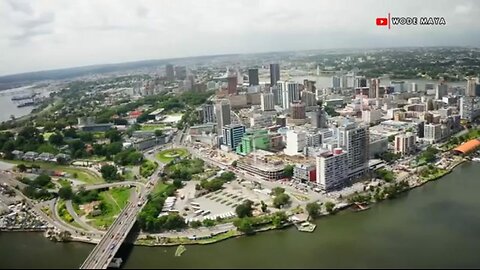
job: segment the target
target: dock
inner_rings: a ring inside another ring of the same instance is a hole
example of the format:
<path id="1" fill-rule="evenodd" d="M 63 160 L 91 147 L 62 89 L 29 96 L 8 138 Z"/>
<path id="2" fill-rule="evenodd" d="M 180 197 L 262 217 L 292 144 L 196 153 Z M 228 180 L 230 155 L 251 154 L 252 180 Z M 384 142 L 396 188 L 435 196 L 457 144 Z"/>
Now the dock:
<path id="1" fill-rule="evenodd" d="M 302 232 L 310 232 L 310 233 L 314 231 L 316 227 L 316 225 L 309 222 L 304 222 L 299 224 L 297 222 L 295 225 L 298 230 Z"/>

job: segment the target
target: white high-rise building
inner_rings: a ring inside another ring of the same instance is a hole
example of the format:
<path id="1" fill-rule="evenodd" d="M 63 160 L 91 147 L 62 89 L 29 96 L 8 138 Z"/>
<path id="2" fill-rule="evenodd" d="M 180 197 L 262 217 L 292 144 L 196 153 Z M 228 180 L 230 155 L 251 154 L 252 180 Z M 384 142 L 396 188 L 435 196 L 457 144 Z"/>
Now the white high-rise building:
<path id="1" fill-rule="evenodd" d="M 317 173 L 316 181 L 320 188 L 326 191 L 329 191 L 340 188 L 344 186 L 348 183 L 348 153 L 344 152 L 341 148 L 336 148 L 332 150 L 334 151 L 329 151 L 319 154 L 316 159 L 316 175 Z"/>
<path id="2" fill-rule="evenodd" d="M 347 151 L 348 157 L 349 170 L 348 174 L 350 178 L 356 178 L 360 176 L 364 175 L 368 168 L 369 154 L 369 133 L 368 126 L 358 126 L 355 122 L 345 121 L 342 126 L 338 127 L 337 134 L 339 147 Z"/>
<path id="3" fill-rule="evenodd" d="M 300 93 L 299 84 L 295 82 L 291 81 L 287 81 L 287 82 L 282 83 L 282 93 L 283 101 L 282 99 L 283 107 L 284 109 L 288 109 L 290 108 L 290 104 L 301 100 Z"/>
<path id="4" fill-rule="evenodd" d="M 262 111 L 270 111 L 274 110 L 275 103 L 274 102 L 274 94 L 272 93 L 262 93 L 261 96 L 261 107 Z"/>
<path id="5" fill-rule="evenodd" d="M 394 144 L 394 152 L 403 155 L 407 155 L 411 153 L 415 150 L 415 145 L 416 137 L 414 133 L 408 132 L 408 133 L 396 135 L 395 137 Z"/>
<path id="6" fill-rule="evenodd" d="M 461 118 L 469 121 L 473 121 L 476 117 L 480 116 L 480 97 L 467 96 L 465 97 L 461 97 L 460 100 L 460 109 L 459 111 Z"/>
<path id="7" fill-rule="evenodd" d="M 411 83 L 410 92 L 416 93 L 417 91 L 418 93 L 418 85 L 414 82 Z"/>
<path id="8" fill-rule="evenodd" d="M 304 149 L 306 145 L 306 135 L 305 131 L 291 129 L 286 132 L 286 147 L 284 151 L 285 154 L 288 155 L 292 156 L 300 154 Z"/>

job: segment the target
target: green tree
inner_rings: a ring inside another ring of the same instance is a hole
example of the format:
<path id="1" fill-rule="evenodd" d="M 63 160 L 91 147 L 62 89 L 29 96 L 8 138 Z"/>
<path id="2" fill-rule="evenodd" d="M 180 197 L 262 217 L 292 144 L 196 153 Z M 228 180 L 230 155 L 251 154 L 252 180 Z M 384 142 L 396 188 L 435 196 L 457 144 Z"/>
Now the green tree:
<path id="1" fill-rule="evenodd" d="M 284 193 L 285 191 L 285 189 L 281 187 L 276 187 L 272 189 L 272 193 L 276 196 L 277 196 Z"/>
<path id="2" fill-rule="evenodd" d="M 238 217 L 241 218 L 247 217 L 251 217 L 252 215 L 253 207 L 252 209 L 253 203 L 253 202 L 249 200 L 246 200 L 246 201 L 236 207 L 235 211 Z"/>
<path id="3" fill-rule="evenodd" d="M 335 205 L 335 204 L 329 201 L 325 203 L 325 208 L 328 213 L 333 213 Z"/>
<path id="4" fill-rule="evenodd" d="M 192 228 L 197 228 L 201 226 L 202 226 L 202 222 L 198 221 L 192 221 L 191 220 L 190 225 Z"/>
<path id="5" fill-rule="evenodd" d="M 291 165 L 286 165 L 284 169 L 284 176 L 288 178 L 291 178 L 293 175 L 294 167 Z"/>
<path id="6" fill-rule="evenodd" d="M 223 180 L 227 182 L 234 180 L 236 177 L 234 173 L 232 172 L 225 172 L 221 174 L 220 178 Z"/>
<path id="7" fill-rule="evenodd" d="M 306 209 L 310 217 L 314 218 L 318 216 L 320 208 L 320 205 L 318 203 L 314 202 L 313 203 L 309 203 L 306 205 Z"/>
<path id="8" fill-rule="evenodd" d="M 215 225 L 215 221 L 214 221 L 210 219 L 204 219 L 203 222 L 203 226 L 208 227 L 213 227 Z"/>
<path id="9" fill-rule="evenodd" d="M 163 135 L 163 131 L 162 130 L 158 130 L 158 129 L 154 131 L 155 136 L 158 137 L 162 136 Z"/>
<path id="10" fill-rule="evenodd" d="M 56 132 L 56 133 L 50 135 L 50 137 L 48 139 L 49 143 L 53 144 L 54 145 L 59 146 L 63 144 L 64 142 L 64 138 L 60 133 Z"/>
<path id="11" fill-rule="evenodd" d="M 176 179 L 173 181 L 173 185 L 177 188 L 181 188 L 183 185 L 181 180 L 180 179 Z"/>
<path id="12" fill-rule="evenodd" d="M 103 178 L 108 182 L 116 181 L 119 180 L 119 176 L 117 172 L 117 168 L 115 166 L 111 165 L 103 165 L 100 170 L 101 173 Z"/>
<path id="13" fill-rule="evenodd" d="M 290 196 L 284 193 L 282 193 L 275 197 L 273 201 L 273 206 L 277 208 L 282 208 L 287 205 L 290 204 Z"/>
<path id="14" fill-rule="evenodd" d="M 17 170 L 18 168 L 19 172 L 25 172 L 27 170 L 27 166 L 26 168 L 25 164 L 21 164 L 17 165 Z"/>
<path id="15" fill-rule="evenodd" d="M 45 187 L 51 184 L 51 177 L 45 174 L 41 174 L 34 179 L 33 184 L 34 186 L 41 187 Z"/>
<path id="16" fill-rule="evenodd" d="M 105 133 L 105 137 L 109 139 L 111 143 L 112 142 L 121 142 L 122 140 L 122 138 L 120 132 L 116 129 L 110 129 Z"/>
<path id="17" fill-rule="evenodd" d="M 274 213 L 272 219 L 272 223 L 275 227 L 276 228 L 280 228 L 284 222 L 285 223 L 288 219 L 285 213 L 286 212 L 281 211 L 277 211 L 279 212 Z"/>
<path id="18" fill-rule="evenodd" d="M 73 198 L 73 192 L 71 186 L 67 186 L 65 187 L 61 187 L 58 192 L 59 197 L 66 200 L 69 200 Z"/>
<path id="19" fill-rule="evenodd" d="M 252 220 L 249 218 L 240 218 L 234 221 L 234 226 L 236 226 L 239 231 L 248 234 L 252 234 L 254 231 Z"/>
<path id="20" fill-rule="evenodd" d="M 261 209 L 263 213 L 266 213 L 267 211 L 267 204 L 263 201 L 261 201 Z"/>
<path id="21" fill-rule="evenodd" d="M 236 161 L 238 160 L 236 160 L 232 162 L 232 166 L 235 167 L 237 167 L 238 162 Z"/>

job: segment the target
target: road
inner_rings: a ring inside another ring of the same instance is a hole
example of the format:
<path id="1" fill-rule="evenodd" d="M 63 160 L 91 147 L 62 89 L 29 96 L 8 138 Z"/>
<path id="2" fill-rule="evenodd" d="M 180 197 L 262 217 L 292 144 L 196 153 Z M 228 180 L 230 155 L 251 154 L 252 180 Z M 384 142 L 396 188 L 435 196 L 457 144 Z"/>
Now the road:
<path id="1" fill-rule="evenodd" d="M 96 235 L 103 236 L 104 232 L 101 231 L 88 224 L 82 219 L 78 216 L 72 204 L 72 201 L 70 200 L 66 200 L 65 203 L 67 210 L 73 218 L 75 222 L 77 222 L 81 226 L 86 229 L 90 232 L 94 232 Z"/>
<path id="2" fill-rule="evenodd" d="M 154 186 L 158 179 L 157 178 L 158 173 L 164 168 L 163 164 L 161 164 L 149 179 L 145 188 L 141 190 L 138 196 L 131 197 L 131 200 L 122 211 L 101 240 L 92 251 L 81 266 L 80 269 L 106 269 L 123 242 L 136 221 L 137 215 L 147 203 L 147 197 L 154 187 Z"/>

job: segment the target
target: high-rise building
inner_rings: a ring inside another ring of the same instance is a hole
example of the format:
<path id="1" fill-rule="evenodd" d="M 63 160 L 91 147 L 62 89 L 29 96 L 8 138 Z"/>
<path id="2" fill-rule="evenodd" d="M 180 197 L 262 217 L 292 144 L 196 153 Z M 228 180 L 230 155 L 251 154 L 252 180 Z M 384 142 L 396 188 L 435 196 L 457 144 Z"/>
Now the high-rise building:
<path id="1" fill-rule="evenodd" d="M 203 104 L 201 107 L 201 121 L 204 123 L 214 123 L 215 121 L 214 105 L 212 104 Z"/>
<path id="2" fill-rule="evenodd" d="M 310 107 L 318 105 L 317 104 L 316 96 L 314 92 L 306 91 L 302 91 L 301 94 L 301 99 L 303 103 L 304 103 L 306 107 Z"/>
<path id="3" fill-rule="evenodd" d="M 402 155 L 407 155 L 412 153 L 415 149 L 415 145 L 416 137 L 414 133 L 408 132 L 404 134 L 400 134 L 395 136 L 394 145 L 394 149 L 395 153 L 398 153 Z"/>
<path id="4" fill-rule="evenodd" d="M 237 76 L 229 76 L 228 78 L 227 76 L 227 81 L 228 85 L 227 88 L 228 94 L 231 94 L 236 95 L 237 93 L 237 83 L 238 81 Z"/>
<path id="5" fill-rule="evenodd" d="M 328 192 L 333 190 L 338 189 L 344 186 L 348 183 L 348 179 L 349 163 L 348 153 L 343 151 L 341 148 L 336 148 L 332 150 L 334 151 L 329 151 L 319 154 L 316 159 L 316 171 L 317 175 L 316 179 L 317 183 L 321 189 Z"/>
<path id="6" fill-rule="evenodd" d="M 168 63 L 165 67 L 166 71 L 166 79 L 169 81 L 173 81 L 174 79 L 174 69 L 173 65 L 169 64 Z"/>
<path id="7" fill-rule="evenodd" d="M 274 110 L 275 103 L 274 102 L 274 94 L 272 93 L 262 93 L 261 96 L 261 107 L 262 111 L 270 111 Z"/>
<path id="8" fill-rule="evenodd" d="M 448 94 L 448 85 L 446 83 L 442 82 L 441 83 L 437 85 L 436 91 L 435 94 L 435 98 L 436 100 L 440 100 L 445 96 Z"/>
<path id="9" fill-rule="evenodd" d="M 255 86 L 259 85 L 259 80 L 258 69 L 250 69 L 248 70 L 249 86 Z"/>
<path id="10" fill-rule="evenodd" d="M 293 102 L 295 103 L 291 103 L 290 110 L 291 108 L 291 118 L 295 120 L 299 120 L 306 119 L 306 115 L 305 104 L 302 102 Z"/>
<path id="11" fill-rule="evenodd" d="M 315 84 L 316 82 L 311 80 L 305 79 L 304 82 L 304 90 L 310 92 L 314 93 L 316 92 L 316 88 Z"/>
<path id="12" fill-rule="evenodd" d="M 222 130 L 223 126 L 231 124 L 231 109 L 230 102 L 227 100 L 220 100 L 216 105 L 216 109 L 215 114 L 216 112 L 217 126 L 217 130 L 218 134 L 222 134 Z"/>
<path id="13" fill-rule="evenodd" d="M 235 150 L 237 146 L 241 141 L 242 138 L 245 133 L 246 130 L 244 125 L 235 124 L 231 124 L 229 125 L 225 125 L 222 130 L 222 136 L 223 144 L 228 146 L 230 150 L 231 149 Z"/>
<path id="14" fill-rule="evenodd" d="M 274 104 L 279 106 L 283 107 L 283 102 L 282 89 L 282 85 L 276 85 L 272 87 L 271 86 L 271 91 L 274 97 Z"/>
<path id="15" fill-rule="evenodd" d="M 339 76 L 333 76 L 332 79 L 332 86 L 334 89 L 338 89 L 341 88 L 341 77 Z"/>
<path id="16" fill-rule="evenodd" d="M 365 173 L 368 168 L 369 152 L 369 135 L 368 126 L 359 126 L 354 122 L 346 121 L 337 129 L 338 141 L 338 146 L 346 150 L 348 154 L 349 176 L 351 178 L 355 178 L 361 176 Z"/>
<path id="17" fill-rule="evenodd" d="M 319 106 L 316 110 L 311 113 L 311 126 L 314 128 L 325 128 L 327 127 L 327 123 L 326 114 L 321 106 Z"/>
<path id="18" fill-rule="evenodd" d="M 291 103 L 296 102 L 301 100 L 300 93 L 300 91 L 298 83 L 292 81 L 288 81 L 283 83 L 282 84 L 282 93 L 283 101 L 282 99 L 283 108 L 285 109 L 289 109 Z"/>
<path id="19" fill-rule="evenodd" d="M 303 151 L 306 145 L 306 135 L 305 131 L 299 130 L 295 130 L 291 129 L 286 132 L 286 147 L 284 151 L 285 154 L 293 156 L 298 154 Z"/>
<path id="20" fill-rule="evenodd" d="M 475 78 L 468 78 L 467 82 L 467 86 L 465 94 L 465 96 L 469 96 L 471 97 L 476 96 L 476 91 L 477 79 Z"/>
<path id="21" fill-rule="evenodd" d="M 461 97 L 460 100 L 460 108 L 459 112 L 462 119 L 464 119 L 468 121 L 473 121 L 476 117 L 480 116 L 480 97 L 467 96 L 465 97 Z"/>
<path id="22" fill-rule="evenodd" d="M 414 93 L 418 92 L 418 87 L 417 83 L 413 82 L 412 81 L 410 91 Z"/>
<path id="23" fill-rule="evenodd" d="M 368 96 L 370 97 L 368 98 L 380 98 L 380 96 L 379 79 L 374 78 L 370 80 L 369 92 Z"/>
<path id="24" fill-rule="evenodd" d="M 271 86 L 276 85 L 279 80 L 280 80 L 280 68 L 279 64 L 270 64 L 270 84 Z"/>
<path id="25" fill-rule="evenodd" d="M 175 76 L 177 80 L 185 80 L 187 75 L 187 71 L 185 66 L 175 66 Z"/>
<path id="26" fill-rule="evenodd" d="M 441 140 L 442 138 L 442 125 L 440 124 L 425 124 L 424 127 L 424 139 L 430 143 L 435 143 Z"/>

